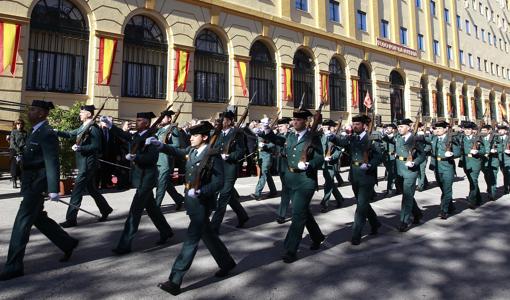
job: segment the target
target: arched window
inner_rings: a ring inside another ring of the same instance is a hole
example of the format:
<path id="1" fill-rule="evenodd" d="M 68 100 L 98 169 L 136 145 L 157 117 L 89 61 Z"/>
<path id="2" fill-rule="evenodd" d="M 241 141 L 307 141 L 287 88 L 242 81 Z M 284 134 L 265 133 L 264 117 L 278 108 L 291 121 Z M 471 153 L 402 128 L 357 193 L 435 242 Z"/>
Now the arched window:
<path id="1" fill-rule="evenodd" d="M 437 115 L 439 117 L 445 117 L 445 114 L 443 100 L 443 83 L 441 79 L 438 79 L 436 82 L 436 104 L 435 102 Z"/>
<path id="2" fill-rule="evenodd" d="M 462 88 L 462 97 L 464 113 L 463 115 L 467 120 L 469 117 L 469 109 L 468 102 L 469 104 L 468 92 L 468 88 L 466 84 L 464 84 Z"/>
<path id="3" fill-rule="evenodd" d="M 346 85 L 346 79 L 344 67 L 338 59 L 334 58 L 330 60 L 329 69 L 329 89 L 330 109 L 333 111 L 347 111 Z"/>
<path id="4" fill-rule="evenodd" d="M 405 117 L 404 106 L 404 88 L 405 84 L 404 80 L 400 74 L 400 73 L 394 70 L 390 74 L 390 99 L 391 121 L 396 122 L 397 120 L 401 120 Z"/>
<path id="5" fill-rule="evenodd" d="M 195 85 L 194 86 L 194 100 L 204 102 L 225 102 L 228 96 L 228 56 L 225 52 L 224 46 L 217 34 L 210 30 L 204 29 L 197 37 L 195 41 L 194 64 Z"/>
<path id="6" fill-rule="evenodd" d="M 420 84 L 421 108 L 422 114 L 424 116 L 430 116 L 429 98 L 428 81 L 427 77 L 424 75 L 421 77 Z"/>
<path id="7" fill-rule="evenodd" d="M 473 108 L 476 113 L 476 117 L 478 120 L 482 120 L 484 116 L 482 105 L 481 92 L 479 88 L 476 88 L 474 93 L 475 103 L 474 101 L 475 107 L 473 107 Z"/>
<path id="8" fill-rule="evenodd" d="M 363 102 L 365 98 L 367 93 L 369 94 L 371 99 L 373 99 L 372 94 L 372 85 L 371 76 L 366 64 L 362 63 L 359 67 L 358 71 L 359 83 L 358 88 L 359 98 L 359 105 L 358 103 L 360 113 L 365 113 L 367 110 Z"/>
<path id="9" fill-rule="evenodd" d="M 449 93 L 450 99 L 449 98 L 450 104 L 449 102 L 450 112 L 449 110 L 450 117 L 455 118 L 457 118 L 457 104 L 456 85 L 453 81 L 452 83 L 451 81 L 449 89 Z"/>
<path id="10" fill-rule="evenodd" d="M 496 103 L 495 96 L 495 92 L 492 91 L 489 95 L 490 111 L 490 116 L 491 120 L 496 121 L 497 119 Z"/>
<path id="11" fill-rule="evenodd" d="M 254 95 L 253 104 L 257 105 L 274 106 L 276 103 L 275 82 L 276 84 L 276 65 L 271 55 L 269 50 L 264 43 L 260 41 L 256 41 L 252 46 L 250 50 L 250 78 L 249 84 L 250 96 Z"/>
<path id="12" fill-rule="evenodd" d="M 304 103 L 303 108 L 314 108 L 314 66 L 313 59 L 302 50 L 298 50 L 295 54 L 293 61 L 294 66 L 293 75 L 293 86 L 294 106 L 295 108 L 299 107 L 302 99 Z"/>
<path id="13" fill-rule="evenodd" d="M 30 90 L 85 94 L 86 86 L 86 78 L 89 32 L 85 18 L 78 8 L 70 2 L 65 0 L 55 0 L 51 1 L 41 0 L 35 6 L 31 15 L 26 84 L 26 89 Z"/>
<path id="14" fill-rule="evenodd" d="M 153 20 L 148 17 L 141 15 L 136 15 L 131 18 L 124 31 L 123 72 L 123 84 L 122 95 L 129 97 L 153 98 L 164 99 L 166 96 L 167 58 L 167 45 L 163 31 L 158 26 Z"/>

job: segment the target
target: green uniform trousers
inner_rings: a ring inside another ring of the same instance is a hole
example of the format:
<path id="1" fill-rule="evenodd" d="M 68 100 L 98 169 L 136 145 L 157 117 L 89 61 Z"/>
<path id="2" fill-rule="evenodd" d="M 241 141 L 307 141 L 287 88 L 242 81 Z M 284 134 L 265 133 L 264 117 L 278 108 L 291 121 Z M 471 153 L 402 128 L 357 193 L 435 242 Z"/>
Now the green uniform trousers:
<path id="1" fill-rule="evenodd" d="M 247 220 L 248 216 L 246 212 L 242 206 L 239 201 L 239 195 L 237 191 L 234 186 L 235 184 L 236 178 L 229 177 L 225 179 L 224 185 L 219 194 L 218 199 L 217 206 L 211 220 L 212 228 L 218 234 L 226 211 L 227 205 L 229 205 L 236 214 L 239 221 L 240 220 Z"/>
<path id="2" fill-rule="evenodd" d="M 261 170 L 257 185 L 256 186 L 255 190 L 255 194 L 257 197 L 261 195 L 263 189 L 266 183 L 267 182 L 270 192 L 270 194 L 276 194 L 277 190 L 270 172 L 272 160 L 270 159 L 259 159 L 259 165 L 261 166 Z"/>
<path id="3" fill-rule="evenodd" d="M 411 224 L 414 218 L 421 218 L 422 213 L 417 204 L 414 197 L 416 189 L 416 183 L 418 176 L 402 177 L 404 176 L 397 176 L 396 180 L 397 188 L 402 191 L 402 201 L 401 206 L 400 221 L 407 224 Z"/>
<path id="4" fill-rule="evenodd" d="M 471 204 L 476 205 L 480 205 L 482 202 L 479 186 L 478 180 L 480 172 L 480 169 L 476 169 L 470 168 L 471 169 L 464 168 L 464 171 L 467 177 L 469 184 L 470 189 L 468 197 L 468 200 Z"/>
<path id="5" fill-rule="evenodd" d="M 452 189 L 454 177 L 454 172 L 438 172 L 438 168 L 435 168 L 435 174 L 436 180 L 442 192 L 441 197 L 441 201 L 440 208 L 441 212 L 445 213 L 449 213 L 453 209 L 452 196 Z"/>
<path id="6" fill-rule="evenodd" d="M 370 203 L 374 196 L 374 185 L 360 185 L 353 181 L 352 186 L 357 202 L 357 205 L 355 213 L 353 228 L 353 238 L 361 238 L 362 231 L 367 219 L 371 227 L 376 227 L 380 224 L 378 220 L 375 212 L 371 206 Z"/>
<path id="7" fill-rule="evenodd" d="M 421 163 L 419 167 L 420 167 L 420 170 L 419 175 L 417 181 L 417 187 L 421 189 L 423 189 L 428 185 L 428 181 L 426 175 L 426 168 L 428 160 L 428 157 L 426 157 L 424 162 Z"/>
<path id="8" fill-rule="evenodd" d="M 391 190 L 395 186 L 396 172 L 396 162 L 395 160 L 391 160 L 387 159 L 389 160 L 384 161 L 384 165 L 386 169 L 387 173 L 387 191 Z"/>
<path id="9" fill-rule="evenodd" d="M 285 217 L 287 213 L 290 201 L 291 200 L 290 195 L 290 191 L 286 182 L 285 181 L 285 173 L 280 173 L 280 179 L 282 183 L 281 199 L 280 204 L 277 211 L 278 216 L 281 217 L 285 218 Z"/>
<path id="10" fill-rule="evenodd" d="M 323 175 L 325 180 L 324 189 L 324 194 L 322 202 L 321 200 L 321 205 L 326 208 L 331 197 L 332 194 L 337 202 L 337 206 L 341 206 L 343 202 L 343 197 L 334 182 L 335 172 L 336 172 L 334 167 L 324 167 L 323 171 Z"/>
<path id="11" fill-rule="evenodd" d="M 170 281 L 180 286 L 185 273 L 189 270 L 197 251 L 200 240 L 202 240 L 215 260 L 218 265 L 221 269 L 229 269 L 233 267 L 235 263 L 226 247 L 212 227 L 209 218 L 211 210 L 201 203 L 199 199 L 185 196 L 185 206 L 190 219 L 190 223 L 187 230 L 187 235 L 180 252 L 173 265 L 169 278 Z"/>
<path id="12" fill-rule="evenodd" d="M 173 173 L 173 169 L 171 170 L 167 168 L 158 168 L 158 180 L 156 188 L 156 194 L 155 199 L 157 206 L 161 206 L 166 192 L 169 194 L 176 204 L 182 204 L 184 201 L 184 197 L 178 193 L 174 186 L 172 182 L 171 176 Z"/>
<path id="13" fill-rule="evenodd" d="M 487 193 L 488 193 L 490 197 L 494 198 L 496 197 L 497 183 L 498 167 L 494 166 L 485 166 L 481 168 L 484 175 L 484 180 L 486 181 L 487 189 Z"/>

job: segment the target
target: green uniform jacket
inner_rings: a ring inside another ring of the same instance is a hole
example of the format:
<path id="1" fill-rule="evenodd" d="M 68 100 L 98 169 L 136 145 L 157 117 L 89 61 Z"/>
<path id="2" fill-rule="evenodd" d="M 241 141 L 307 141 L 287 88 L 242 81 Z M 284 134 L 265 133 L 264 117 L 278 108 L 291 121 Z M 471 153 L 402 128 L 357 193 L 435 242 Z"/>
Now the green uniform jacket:
<path id="1" fill-rule="evenodd" d="M 80 146 L 80 150 L 75 153 L 76 161 L 76 166 L 79 172 L 85 172 L 89 169 L 98 167 L 98 163 L 97 159 L 100 152 L 101 152 L 102 134 L 98 126 L 94 124 L 89 129 L 89 134 L 87 138 L 83 140 Z M 68 132 L 58 131 L 57 134 L 60 137 L 71 139 L 76 139 L 84 130 L 84 124 L 78 128 Z"/>
<path id="2" fill-rule="evenodd" d="M 327 152 L 330 145 L 332 146 L 331 153 L 331 159 L 329 162 L 325 161 L 322 167 L 325 168 L 330 168 L 328 169 L 336 168 L 336 165 L 339 161 L 340 157 L 342 153 L 341 148 L 328 141 L 328 137 L 326 135 L 322 135 L 321 138 L 321 142 L 324 152 L 324 157 L 326 157 Z"/>
<path id="3" fill-rule="evenodd" d="M 383 154 L 384 156 L 384 161 L 395 160 L 395 156 L 396 150 L 395 144 L 384 138 L 382 144 L 382 146 L 384 150 Z M 390 140 L 391 138 L 386 135 L 383 137 L 388 137 Z M 394 133 L 393 138 L 397 135 L 395 134 Z"/>
<path id="4" fill-rule="evenodd" d="M 491 141 L 490 135 L 482 139 L 484 150 L 485 148 L 485 153 L 483 159 L 483 166 L 486 167 L 499 167 L 499 161 L 498 154 L 496 153 L 490 153 L 490 149 L 496 148 L 497 150 L 497 137 L 496 137 Z"/>
<path id="5" fill-rule="evenodd" d="M 441 142 L 437 136 L 433 136 L 431 137 L 426 137 L 425 140 L 431 144 L 431 153 L 432 161 L 434 161 L 434 166 L 436 170 L 440 173 L 445 172 L 454 172 L 455 166 L 456 168 L 454 158 L 460 156 L 460 148 L 454 138 L 452 141 L 452 151 L 453 155 L 450 159 L 445 157 L 446 147 L 446 136 Z M 439 159 L 435 158 L 441 158 Z"/>
<path id="6" fill-rule="evenodd" d="M 168 127 L 162 127 L 157 131 L 156 136 L 160 142 L 166 143 L 166 137 L 170 129 L 172 130 L 171 136 L 170 134 L 168 144 L 178 148 L 181 147 L 179 137 L 180 133 L 177 127 L 175 126 L 168 125 Z M 169 156 L 160 151 L 157 163 L 158 167 L 163 170 L 172 169 L 173 172 L 174 162 L 174 158 Z"/>
<path id="7" fill-rule="evenodd" d="M 505 150 L 509 149 L 508 148 L 509 138 L 505 135 L 506 136 L 499 136 L 498 139 L 498 143 L 497 147 L 498 151 L 498 157 L 501 164 L 507 167 L 510 167 L 510 154 L 505 153 Z"/>
<path id="8" fill-rule="evenodd" d="M 287 157 L 284 146 L 280 146 L 276 145 L 276 149 L 278 162 L 278 169 L 280 174 L 284 173 L 288 171 L 288 166 Z M 285 134 L 278 133 L 277 136 L 287 139 L 287 138 L 290 134 L 290 132 L 288 132 Z"/>
<path id="9" fill-rule="evenodd" d="M 21 190 L 22 196 L 25 192 L 38 193 L 46 192 L 51 193 L 57 193 L 59 190 L 59 181 L 60 177 L 59 168 L 59 145 L 57 136 L 46 120 L 43 125 L 29 135 L 23 153 L 23 159 L 22 188 Z"/>
<path id="10" fill-rule="evenodd" d="M 132 184 L 135 188 L 139 188 L 149 186 L 154 186 L 158 172 L 157 173 L 158 149 L 152 145 L 145 145 L 145 140 L 150 136 L 147 130 L 142 136 L 138 132 L 132 135 L 128 132 L 125 132 L 121 129 L 113 125 L 111 129 L 113 134 L 118 136 L 126 140 L 130 141 L 130 149 L 136 144 L 140 145 L 137 149 L 135 158 L 133 161 L 131 171 L 131 180 Z"/>
<path id="11" fill-rule="evenodd" d="M 478 147 L 478 154 L 474 155 L 470 153 L 473 148 L 473 144 L 479 142 L 479 138 L 474 135 L 470 138 L 463 134 L 458 137 L 461 150 L 461 164 L 465 169 L 469 170 L 480 171 L 482 166 L 482 158 L 486 153 L 485 148 L 483 143 L 480 143 Z"/>
<path id="12" fill-rule="evenodd" d="M 27 135 L 27 131 L 20 131 L 16 129 L 12 130 L 9 136 L 9 149 L 13 149 L 17 155 L 21 155 L 26 144 Z"/>
<path id="13" fill-rule="evenodd" d="M 224 174 L 223 161 L 217 153 L 212 159 L 211 175 L 210 178 L 206 178 L 201 181 L 199 199 L 210 208 L 215 207 L 216 195 L 222 189 L 224 181 Z M 167 154 L 168 156 L 177 157 L 186 161 L 185 188 L 185 193 L 187 193 L 188 189 L 195 179 L 197 175 L 195 168 L 197 168 L 210 147 L 208 145 L 198 156 L 194 148 L 190 147 L 183 149 L 170 145 L 163 145 L 160 151 Z M 189 215 L 199 212 L 198 210 L 195 210 L 187 205 L 186 208 Z"/>
<path id="14" fill-rule="evenodd" d="M 394 143 L 396 158 L 397 174 L 405 178 L 413 178 L 418 176 L 420 171 L 420 164 L 424 162 L 426 157 L 425 154 L 423 144 L 418 141 L 415 142 L 416 137 L 412 134 L 405 140 L 403 136 L 398 134 L 394 136 Z M 414 149 L 413 158 L 414 166 L 410 169 L 406 164 L 409 153 L 413 148 L 414 143 Z"/>
<path id="15" fill-rule="evenodd" d="M 221 132 L 214 146 L 215 149 L 218 149 L 220 154 L 223 153 L 224 149 L 231 140 L 233 141 L 229 149 L 229 155 L 228 159 L 224 163 L 224 169 L 225 177 L 232 178 L 237 178 L 239 165 L 238 161 L 242 159 L 245 153 L 244 137 L 242 133 L 238 135 L 235 128 L 231 128 L 226 136 Z"/>
<path id="16" fill-rule="evenodd" d="M 313 152 L 307 157 L 312 157 L 309 160 L 309 165 L 306 171 L 302 171 L 298 169 L 298 163 L 300 162 L 301 154 L 306 143 L 312 136 L 308 130 L 298 142 L 296 134 L 289 134 L 287 138 L 278 136 L 271 132 L 263 137 L 271 141 L 275 144 L 280 146 L 284 146 L 288 164 L 288 170 L 285 174 L 285 182 L 291 188 L 315 189 L 318 187 L 317 178 L 317 171 L 321 169 L 324 161 L 322 144 L 321 144 L 319 136 L 315 136 L 315 139 L 312 144 L 313 148 Z"/>
<path id="17" fill-rule="evenodd" d="M 259 159 L 263 160 L 269 164 L 272 160 L 274 153 L 276 147 L 275 144 L 261 137 L 258 137 L 257 143 L 258 142 L 257 146 L 259 154 Z M 259 147 L 259 143 L 264 143 L 263 147 Z"/>

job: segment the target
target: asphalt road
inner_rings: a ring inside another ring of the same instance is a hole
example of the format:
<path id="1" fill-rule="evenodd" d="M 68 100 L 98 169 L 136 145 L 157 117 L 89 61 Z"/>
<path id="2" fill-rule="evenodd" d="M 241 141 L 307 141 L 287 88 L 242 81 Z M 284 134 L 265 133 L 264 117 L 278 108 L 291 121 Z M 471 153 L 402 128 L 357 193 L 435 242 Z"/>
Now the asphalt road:
<path id="1" fill-rule="evenodd" d="M 218 267 L 202 243 L 182 286 L 183 292 L 178 298 L 189 299 L 510 299 L 510 287 L 507 283 L 510 276 L 510 197 L 506 195 L 475 210 L 468 209 L 464 199 L 469 190 L 467 180 L 454 182 L 454 198 L 457 202 L 457 213 L 447 220 L 438 219 L 440 191 L 436 186 L 422 192 L 417 192 L 416 198 L 425 215 L 422 223 L 403 234 L 395 230 L 399 223 L 400 197 L 379 198 L 372 204 L 384 226 L 377 236 L 364 236 L 360 246 L 350 245 L 351 229 L 355 207 L 351 185 L 341 186 L 341 193 L 347 199 L 343 208 L 320 213 L 319 203 L 324 191 L 316 192 L 311 208 L 327 240 L 319 251 L 308 250 L 311 243 L 305 230 L 298 261 L 289 265 L 281 261 L 283 241 L 290 222 L 280 225 L 275 222 L 279 198 L 255 201 L 246 196 L 254 191 L 257 179 L 253 177 L 238 179 L 237 188 L 251 218 L 243 229 L 235 228 L 237 221 L 231 210 L 227 211 L 221 237 L 239 265 L 228 278 L 218 279 L 213 276 Z M 174 205 L 168 195 L 165 199 L 162 210 L 176 234 L 169 243 L 163 246 L 154 246 L 160 235 L 145 214 L 143 218 L 133 245 L 133 253 L 122 257 L 114 256 L 110 250 L 116 245 L 135 190 L 120 192 L 110 191 L 104 195 L 114 209 L 109 222 L 99 223 L 81 212 L 78 226 L 67 231 L 81 242 L 69 263 L 59 263 L 58 258 L 63 254 L 34 227 L 25 257 L 25 276 L 0 284 L 0 299 L 97 299 L 101 298 L 122 299 L 162 299 L 171 296 L 157 288 L 157 283 L 167 280 L 171 266 L 181 247 L 189 221 L 184 211 L 174 212 Z M 5 180 L 0 182 L 0 264 L 5 263 L 12 226 L 21 199 Z M 66 208 L 63 204 L 46 202 L 46 211 L 59 223 L 64 220 Z M 81 207 L 99 213 L 90 197 L 86 196 Z M 380 194 L 386 187 L 382 180 L 376 189 Z M 483 192 L 486 188 L 482 178 L 480 185 Z M 279 187 L 279 177 L 273 177 Z M 497 181 L 502 184 L 501 173 Z M 433 174 L 427 176 L 433 181 Z"/>

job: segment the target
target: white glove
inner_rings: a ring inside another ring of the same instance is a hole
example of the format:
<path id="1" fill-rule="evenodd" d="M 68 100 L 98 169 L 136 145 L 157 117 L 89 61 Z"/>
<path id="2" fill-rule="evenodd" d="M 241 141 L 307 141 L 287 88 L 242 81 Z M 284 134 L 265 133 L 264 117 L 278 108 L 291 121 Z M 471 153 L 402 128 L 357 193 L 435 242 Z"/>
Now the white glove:
<path id="1" fill-rule="evenodd" d="M 393 134 L 387 134 L 388 137 L 391 138 L 393 137 Z"/>
<path id="2" fill-rule="evenodd" d="M 422 131 L 418 131 L 417 134 L 418 135 L 423 135 L 426 133 Z"/>
<path id="3" fill-rule="evenodd" d="M 74 144 L 71 148 L 72 148 L 72 150 L 76 152 L 79 151 L 80 151 L 81 147 L 82 146 Z"/>
<path id="4" fill-rule="evenodd" d="M 251 130 L 255 133 L 253 134 L 259 135 L 262 131 L 262 130 L 258 128 L 254 128 Z"/>
<path id="5" fill-rule="evenodd" d="M 490 153 L 497 153 L 497 149 L 492 149 L 491 148 Z"/>
<path id="6" fill-rule="evenodd" d="M 446 151 L 445 153 L 445 157 L 452 157 L 453 155 L 454 154 L 450 151 Z"/>
<path id="7" fill-rule="evenodd" d="M 475 149 L 471 149 L 470 152 L 470 154 L 474 155 L 478 154 L 479 151 Z"/>
<path id="8" fill-rule="evenodd" d="M 54 201 L 56 202 L 60 200 L 59 195 L 58 193 L 49 193 L 49 196 L 48 194 L 50 201 Z"/>
<path id="9" fill-rule="evenodd" d="M 16 160 L 16 162 L 20 162 L 22 160 L 22 156 L 21 155 L 17 155 L 15 158 Z"/>
<path id="10" fill-rule="evenodd" d="M 324 160 L 327 162 L 331 161 L 331 156 L 325 156 Z"/>
<path id="11" fill-rule="evenodd" d="M 269 125 L 269 120 L 268 118 L 264 118 L 260 120 L 260 124 L 264 127 L 268 127 Z"/>
<path id="12" fill-rule="evenodd" d="M 340 135 L 345 136 L 347 136 L 347 133 L 344 131 L 340 133 Z"/>
<path id="13" fill-rule="evenodd" d="M 146 137 L 145 144 L 145 145 L 149 145 L 155 141 L 158 141 L 159 142 L 157 138 L 155 137 L 148 137 L 147 139 Z"/>
<path id="14" fill-rule="evenodd" d="M 360 166 L 360 169 L 364 170 L 368 170 L 366 169 L 370 168 L 370 164 L 364 163 Z"/>
<path id="15" fill-rule="evenodd" d="M 406 162 L 405 165 L 409 168 L 413 168 L 415 164 L 414 162 L 410 161 Z"/>
<path id="16" fill-rule="evenodd" d="M 106 116 L 101 116 L 100 118 L 100 122 L 104 123 L 106 126 L 106 127 L 110 129 L 112 126 L 112 121 Z"/>
<path id="17" fill-rule="evenodd" d="M 136 155 L 137 154 L 128 154 L 124 157 L 129 161 L 131 161 L 135 159 Z"/>
<path id="18" fill-rule="evenodd" d="M 190 188 L 192 189 L 188 190 L 187 195 L 192 198 L 197 198 L 199 196 L 200 190 L 195 190 L 194 188 Z"/>
<path id="19" fill-rule="evenodd" d="M 506 154 L 510 154 L 510 150 L 508 149 L 507 149 L 504 151 Z"/>
<path id="20" fill-rule="evenodd" d="M 309 164 L 310 163 L 306 162 L 307 163 L 300 161 L 297 166 L 299 168 L 297 169 L 303 170 L 307 170 L 307 169 L 309 165 Z"/>
<path id="21" fill-rule="evenodd" d="M 259 142 L 258 145 L 259 148 L 263 148 L 265 144 L 263 142 Z"/>
<path id="22" fill-rule="evenodd" d="M 229 158 L 229 154 L 226 154 L 222 153 L 221 156 L 221 158 L 225 161 Z"/>

